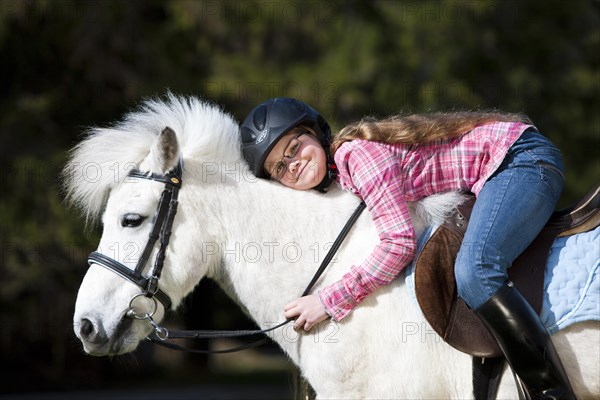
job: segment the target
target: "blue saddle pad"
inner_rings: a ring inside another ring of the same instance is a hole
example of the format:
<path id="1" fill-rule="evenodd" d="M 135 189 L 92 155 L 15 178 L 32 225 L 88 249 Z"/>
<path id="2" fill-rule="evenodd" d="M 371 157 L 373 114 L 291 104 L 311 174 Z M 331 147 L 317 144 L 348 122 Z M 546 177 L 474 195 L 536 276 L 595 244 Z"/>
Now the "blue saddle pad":
<path id="1" fill-rule="evenodd" d="M 600 227 L 591 231 L 571 236 L 558 238 L 552 244 L 546 267 L 543 304 L 540 317 L 550 333 L 554 333 L 575 323 L 590 320 L 600 321 Z M 414 273 L 415 263 L 413 262 L 407 269 L 405 273 L 405 282 L 410 295 L 416 306 L 420 309 L 416 299 L 414 284 Z M 430 227 L 418 242 L 418 252 L 437 228 L 438 227 Z"/>

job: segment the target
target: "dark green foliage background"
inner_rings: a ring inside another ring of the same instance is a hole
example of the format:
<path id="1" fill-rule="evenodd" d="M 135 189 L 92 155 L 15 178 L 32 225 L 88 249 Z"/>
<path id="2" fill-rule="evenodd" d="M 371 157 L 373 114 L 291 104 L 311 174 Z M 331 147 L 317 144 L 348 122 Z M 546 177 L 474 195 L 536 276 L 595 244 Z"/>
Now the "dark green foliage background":
<path id="1" fill-rule="evenodd" d="M 383 116 L 395 113 L 467 109 L 497 109 L 528 114 L 543 132 L 563 150 L 567 167 L 567 186 L 560 205 L 565 206 L 600 182 L 600 95 L 600 2 L 583 0 L 557 1 L 265 1 L 16 1 L 0 1 L 0 172 L 0 353 L 7 372 L 1 375 L 0 392 L 22 392 L 101 387 L 145 373 L 145 361 L 112 362 L 83 356 L 70 324 L 77 289 L 85 270 L 85 255 L 97 245 L 98 231 L 84 232 L 82 221 L 62 204 L 57 176 L 66 158 L 65 152 L 76 143 L 87 126 L 113 123 L 147 96 L 159 96 L 170 90 L 177 94 L 198 95 L 221 105 L 239 120 L 257 103 L 271 96 L 299 97 L 322 111 L 336 129 L 365 115 Z M 236 327 L 235 318 L 197 312 L 194 322 Z M 216 294 L 207 297 L 231 312 L 237 312 Z M 198 369 L 205 368 L 205 361 L 185 359 L 181 369 L 195 362 Z M 152 367 L 163 372 L 160 362 Z"/>

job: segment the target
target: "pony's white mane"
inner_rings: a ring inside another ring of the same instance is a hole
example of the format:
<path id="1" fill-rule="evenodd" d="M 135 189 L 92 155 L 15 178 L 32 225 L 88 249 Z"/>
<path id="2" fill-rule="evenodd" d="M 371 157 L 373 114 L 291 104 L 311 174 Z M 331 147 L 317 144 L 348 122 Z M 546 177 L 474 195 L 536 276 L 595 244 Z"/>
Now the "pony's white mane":
<path id="1" fill-rule="evenodd" d="M 182 97 L 167 93 L 165 100 L 151 99 L 144 102 L 139 109 L 126 115 L 123 120 L 112 127 L 88 129 L 84 140 L 71 150 L 69 159 L 62 173 L 62 180 L 67 202 L 80 209 L 87 222 L 93 222 L 100 214 L 103 209 L 110 190 L 121 182 L 130 170 L 139 166 L 149 153 L 152 145 L 158 134 L 166 127 L 173 129 L 176 133 L 182 155 L 186 159 L 220 163 L 239 162 L 243 163 L 240 148 L 238 123 L 219 107 L 194 97 Z"/>

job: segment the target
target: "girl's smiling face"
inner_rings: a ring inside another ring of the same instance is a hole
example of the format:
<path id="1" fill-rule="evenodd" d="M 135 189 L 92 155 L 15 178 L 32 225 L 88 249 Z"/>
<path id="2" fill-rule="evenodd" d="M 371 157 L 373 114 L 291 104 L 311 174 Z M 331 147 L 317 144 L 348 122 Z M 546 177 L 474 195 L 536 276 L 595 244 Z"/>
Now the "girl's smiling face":
<path id="1" fill-rule="evenodd" d="M 298 190 L 307 190 L 316 187 L 324 178 L 326 174 L 326 156 L 323 148 L 315 135 L 309 130 L 303 127 L 296 127 L 283 136 L 279 140 L 270 152 L 266 159 L 263 167 L 271 177 L 286 186 Z"/>

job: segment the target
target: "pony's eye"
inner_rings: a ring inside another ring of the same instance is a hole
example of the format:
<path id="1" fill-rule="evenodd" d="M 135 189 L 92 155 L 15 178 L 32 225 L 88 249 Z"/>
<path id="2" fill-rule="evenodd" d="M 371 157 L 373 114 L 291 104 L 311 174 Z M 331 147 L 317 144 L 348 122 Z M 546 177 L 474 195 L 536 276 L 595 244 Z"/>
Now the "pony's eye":
<path id="1" fill-rule="evenodd" d="M 121 223 L 122 227 L 136 227 L 140 226 L 142 222 L 147 218 L 138 214 L 125 214 L 122 219 Z"/>

